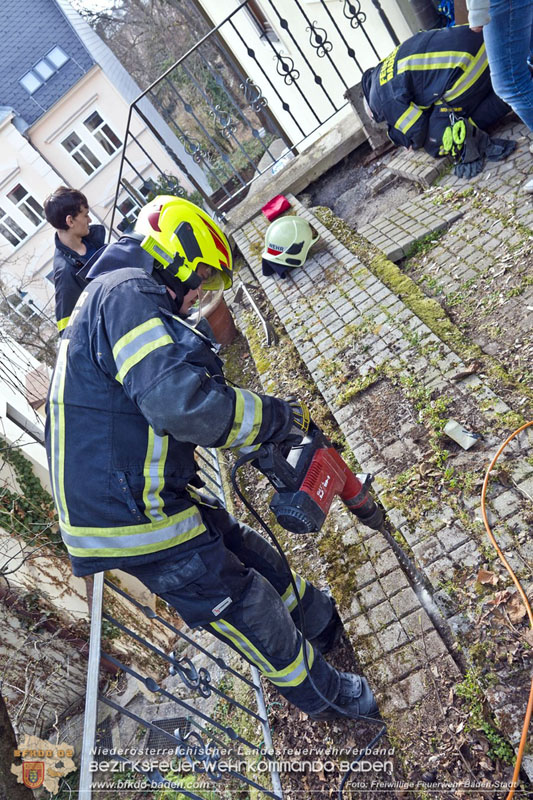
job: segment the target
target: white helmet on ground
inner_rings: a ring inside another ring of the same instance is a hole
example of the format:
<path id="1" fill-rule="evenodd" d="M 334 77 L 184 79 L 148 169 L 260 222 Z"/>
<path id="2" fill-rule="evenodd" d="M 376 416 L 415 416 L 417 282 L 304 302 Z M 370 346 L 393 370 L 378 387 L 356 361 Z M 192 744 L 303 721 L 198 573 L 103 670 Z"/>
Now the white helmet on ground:
<path id="1" fill-rule="evenodd" d="M 319 239 L 319 235 L 313 227 L 304 219 L 297 216 L 290 215 L 281 217 L 272 222 L 267 230 L 265 238 L 265 247 L 262 257 L 263 275 L 271 275 L 275 272 L 282 277 L 286 276 L 288 269 L 303 266 L 307 258 L 310 247 Z"/>

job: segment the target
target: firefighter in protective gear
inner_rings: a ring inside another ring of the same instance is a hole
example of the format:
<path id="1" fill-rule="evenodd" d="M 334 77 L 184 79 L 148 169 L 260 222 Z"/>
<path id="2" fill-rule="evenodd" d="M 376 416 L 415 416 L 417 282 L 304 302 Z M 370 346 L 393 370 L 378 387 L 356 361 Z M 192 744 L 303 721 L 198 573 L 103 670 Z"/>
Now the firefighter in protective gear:
<path id="1" fill-rule="evenodd" d="M 466 25 L 420 32 L 405 41 L 377 66 L 366 71 L 362 78 L 363 93 L 375 122 L 387 121 L 389 138 L 395 144 L 414 149 L 423 148 L 432 156 L 444 155 L 442 144 L 444 131 L 450 124 L 450 114 L 466 119 L 482 130 L 500 120 L 511 109 L 493 92 L 482 34 L 473 32 Z M 506 157 L 511 151 L 506 140 L 491 139 L 493 145 L 486 156 L 495 160 Z"/>
<path id="2" fill-rule="evenodd" d="M 279 554 L 257 532 L 233 519 L 217 501 L 201 494 L 195 459 L 195 446 L 238 449 L 269 441 L 283 441 L 301 431 L 306 410 L 295 403 L 227 385 L 217 349 L 205 329 L 188 324 L 186 312 L 204 280 L 206 286 L 219 279 L 230 286 L 232 278 L 232 255 L 227 238 L 217 224 L 200 209 L 179 198 L 158 197 L 144 209 L 134 232 L 107 246 L 90 267 L 87 287 L 78 301 L 62 339 L 49 394 L 46 438 L 52 484 L 62 535 L 76 575 L 86 575 L 117 567 L 135 576 L 177 610 L 188 625 L 203 627 L 238 651 L 276 685 L 282 695 L 308 713 L 323 718 L 333 710 L 317 694 L 305 670 L 303 651 L 305 646 L 313 682 L 327 700 L 342 702 L 347 716 L 376 712 L 375 701 L 365 679 L 337 672 L 321 655 L 338 639 L 341 625 L 333 600 L 293 572 L 305 613 L 307 641 L 298 630 L 297 600 Z"/>
<path id="3" fill-rule="evenodd" d="M 265 276 L 277 274 L 284 279 L 292 268 L 302 266 L 305 262 L 310 248 L 319 238 L 318 234 L 308 221 L 298 216 L 289 215 L 277 218 L 271 223 L 266 232 L 265 239 L 265 247 L 262 257 L 262 271 Z"/>

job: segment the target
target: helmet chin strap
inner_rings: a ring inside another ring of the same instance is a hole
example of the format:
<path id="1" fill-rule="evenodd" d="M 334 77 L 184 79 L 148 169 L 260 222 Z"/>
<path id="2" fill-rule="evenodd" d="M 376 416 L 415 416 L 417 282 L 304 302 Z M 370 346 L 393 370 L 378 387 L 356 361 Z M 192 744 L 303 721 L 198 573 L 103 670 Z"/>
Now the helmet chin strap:
<path id="1" fill-rule="evenodd" d="M 203 307 L 202 309 L 203 295 L 201 291 L 198 296 L 198 301 L 197 310 L 195 313 L 195 319 L 190 323 L 194 326 L 197 326 L 201 320 L 203 316 Z"/>
<path id="2" fill-rule="evenodd" d="M 198 288 L 201 285 L 202 281 L 201 277 L 195 272 L 193 271 L 186 280 L 182 282 L 187 291 Z"/>

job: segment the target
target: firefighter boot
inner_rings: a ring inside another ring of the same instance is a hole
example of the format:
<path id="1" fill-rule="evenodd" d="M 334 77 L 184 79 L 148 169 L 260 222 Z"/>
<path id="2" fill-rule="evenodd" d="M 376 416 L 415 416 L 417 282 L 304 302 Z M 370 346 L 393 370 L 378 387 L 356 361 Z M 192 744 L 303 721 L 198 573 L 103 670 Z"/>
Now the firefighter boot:
<path id="1" fill-rule="evenodd" d="M 379 713 L 377 704 L 373 694 L 365 678 L 353 673 L 340 673 L 340 688 L 334 702 L 342 711 L 338 711 L 330 705 L 326 706 L 321 710 L 309 715 L 312 720 L 331 720 L 346 717 L 350 718 L 369 717 L 378 717 Z"/>

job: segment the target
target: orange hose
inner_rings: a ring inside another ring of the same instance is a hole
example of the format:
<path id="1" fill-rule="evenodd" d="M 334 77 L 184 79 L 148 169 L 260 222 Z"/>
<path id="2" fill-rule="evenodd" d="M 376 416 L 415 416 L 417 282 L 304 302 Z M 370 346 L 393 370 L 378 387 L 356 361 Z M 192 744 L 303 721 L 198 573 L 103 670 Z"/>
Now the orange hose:
<path id="1" fill-rule="evenodd" d="M 513 432 L 500 447 L 488 467 L 484 479 L 481 496 L 481 511 L 484 524 L 489 538 L 517 589 L 526 609 L 532 630 L 533 628 L 533 612 L 526 594 L 496 540 L 489 525 L 486 512 L 486 495 L 490 474 L 500 455 L 511 440 L 528 427 L 533 425 L 533 421 L 529 421 Z M 533 677 L 532 679 L 530 692 L 515 766 L 512 781 L 512 787 L 507 796 L 506 800 L 511 800 L 514 795 L 518 782 L 518 778 L 527 739 L 527 734 L 533 710 Z"/>

